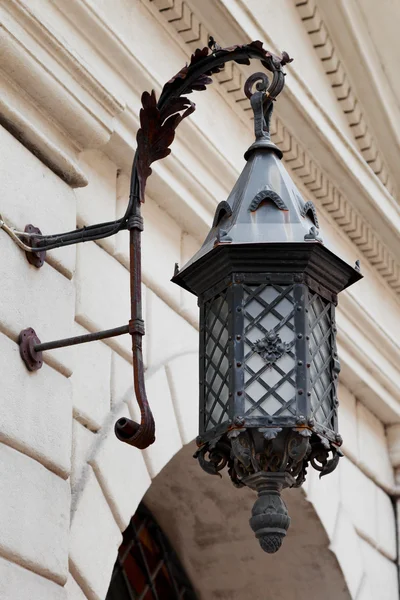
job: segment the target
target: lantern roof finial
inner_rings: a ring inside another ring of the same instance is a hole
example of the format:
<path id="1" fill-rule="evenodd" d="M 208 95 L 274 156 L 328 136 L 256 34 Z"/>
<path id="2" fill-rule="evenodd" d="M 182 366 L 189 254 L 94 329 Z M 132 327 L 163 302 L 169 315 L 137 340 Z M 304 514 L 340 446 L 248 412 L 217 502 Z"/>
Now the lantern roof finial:
<path id="1" fill-rule="evenodd" d="M 264 72 L 257 72 L 250 76 L 246 81 L 244 88 L 245 95 L 250 101 L 254 116 L 254 131 L 256 139 L 255 141 L 246 152 L 244 156 L 247 161 L 252 151 L 258 149 L 269 150 L 275 152 L 280 159 L 283 155 L 282 152 L 276 145 L 271 142 L 270 131 L 270 123 L 273 107 L 273 98 L 268 91 L 269 85 L 269 78 Z M 256 91 L 251 91 L 255 83 Z"/>

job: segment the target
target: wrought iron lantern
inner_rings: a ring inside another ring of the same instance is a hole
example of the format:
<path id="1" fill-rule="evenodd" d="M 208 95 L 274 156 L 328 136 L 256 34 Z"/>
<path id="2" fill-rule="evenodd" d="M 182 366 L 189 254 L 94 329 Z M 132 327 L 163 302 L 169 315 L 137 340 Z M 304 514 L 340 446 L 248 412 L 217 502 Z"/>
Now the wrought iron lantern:
<path id="1" fill-rule="evenodd" d="M 336 349 L 335 309 L 338 293 L 361 278 L 358 264 L 352 268 L 327 248 L 322 241 L 316 209 L 312 201 L 305 201 L 281 163 L 282 153 L 271 141 L 269 128 L 273 102 L 284 87 L 283 66 L 291 60 L 285 51 L 280 58 L 264 49 L 261 41 L 222 49 L 211 37 L 208 47 L 196 50 L 187 65 L 165 85 L 157 102 L 155 92 L 143 94 L 136 153 L 132 168 L 129 200 L 125 215 L 116 221 L 94 225 L 62 234 L 42 235 L 40 230 L 30 225 L 22 232 L 16 232 L 0 218 L 0 226 L 29 254 L 30 262 L 39 268 L 43 263 L 46 250 L 90 240 L 97 240 L 127 229 L 130 235 L 131 318 L 128 324 L 113 329 L 42 343 L 33 328 L 22 330 L 19 341 L 21 356 L 30 371 L 42 368 L 42 351 L 98 340 L 129 333 L 132 338 L 133 369 L 136 397 L 141 410 L 141 423 L 125 418 L 117 420 L 114 431 L 120 440 L 143 450 L 155 441 L 155 424 L 146 395 L 142 355 L 141 266 L 140 242 L 143 225 L 140 208 L 152 162 L 168 156 L 178 123 L 194 111 L 195 106 L 184 94 L 204 89 L 229 60 L 245 65 L 257 58 L 272 75 L 271 82 L 263 72 L 252 75 L 244 86 L 254 114 L 255 141 L 245 153 L 246 164 L 229 197 L 217 206 L 212 227 L 201 249 L 181 270 L 177 268 L 172 281 L 198 296 L 200 311 L 200 432 L 196 456 L 205 472 L 217 475 L 226 466 L 235 487 L 247 486 L 259 492 L 249 522 L 265 552 L 276 552 L 291 522 L 280 494 L 283 488 L 300 486 L 304 481 L 309 463 L 324 476 L 334 470 L 341 454 L 337 418 L 337 388 L 339 365 Z"/>
<path id="2" fill-rule="evenodd" d="M 247 163 L 227 200 L 217 206 L 212 227 L 201 249 L 172 280 L 197 296 L 200 309 L 200 415 L 197 459 L 206 472 L 217 475 L 226 465 L 234 485 L 250 487 L 259 493 L 249 522 L 264 551 L 271 553 L 278 550 L 289 526 L 290 519 L 280 493 L 283 488 L 302 486 L 309 463 L 323 475 L 330 473 L 338 463 L 342 440 L 338 433 L 337 410 L 337 385 L 340 368 L 336 348 L 335 308 L 338 293 L 361 277 L 359 270 L 348 265 L 323 244 L 314 203 L 304 200 L 281 163 L 282 153 L 270 140 L 269 123 L 272 106 L 267 90 L 268 80 L 263 73 L 257 73 L 247 81 L 245 90 L 253 108 L 256 140 L 245 154 Z M 257 91 L 251 94 L 251 88 L 258 81 Z"/>

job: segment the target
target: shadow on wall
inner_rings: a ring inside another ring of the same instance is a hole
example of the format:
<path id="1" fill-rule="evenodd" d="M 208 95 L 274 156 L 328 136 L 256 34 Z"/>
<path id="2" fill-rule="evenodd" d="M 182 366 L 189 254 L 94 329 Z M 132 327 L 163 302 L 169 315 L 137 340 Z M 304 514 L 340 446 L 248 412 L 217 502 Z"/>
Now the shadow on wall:
<path id="1" fill-rule="evenodd" d="M 267 555 L 262 551 L 249 526 L 248 521 L 254 501 L 254 493 L 247 488 L 235 489 L 226 474 L 222 479 L 205 474 L 192 457 L 196 447 L 192 442 L 178 452 L 154 480 L 143 500 L 155 517 L 172 544 L 189 576 L 194 587 L 202 600 L 323 600 L 350 600 L 350 594 L 335 556 L 328 548 L 329 542 L 324 529 L 312 506 L 305 498 L 301 490 L 285 490 L 283 494 L 292 518 L 291 526 L 280 551 L 274 555 Z"/>

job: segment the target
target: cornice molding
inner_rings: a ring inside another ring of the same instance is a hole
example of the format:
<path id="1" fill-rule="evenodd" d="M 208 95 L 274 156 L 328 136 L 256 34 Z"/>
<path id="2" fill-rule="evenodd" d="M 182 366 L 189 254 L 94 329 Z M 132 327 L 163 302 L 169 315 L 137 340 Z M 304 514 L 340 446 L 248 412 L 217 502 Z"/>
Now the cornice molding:
<path id="1" fill-rule="evenodd" d="M 315 50 L 322 63 L 336 97 L 347 119 L 359 151 L 368 165 L 394 198 L 398 194 L 388 166 L 380 149 L 367 117 L 366 112 L 360 100 L 355 93 L 354 88 L 332 39 L 315 0 L 294 0 L 294 3 Z"/>
<path id="2" fill-rule="evenodd" d="M 77 164 L 77 155 L 83 149 L 103 146 L 108 140 L 113 130 L 114 117 L 124 110 L 124 103 L 108 90 L 77 54 L 66 44 L 65 40 L 56 35 L 41 17 L 35 15 L 28 5 L 18 0 L 4 0 L 0 8 L 0 44 L 1 66 L 0 75 L 3 81 L 5 91 L 0 108 L 0 122 L 45 163 L 70 185 L 77 187 L 88 184 L 86 178 Z"/>
<path id="3" fill-rule="evenodd" d="M 277 116 L 273 115 L 271 127 L 271 137 L 283 152 L 285 163 L 296 179 L 300 179 L 309 192 L 319 201 L 319 205 L 329 214 L 385 280 L 396 294 L 400 294 L 400 265 L 392 253 L 378 236 L 360 212 L 355 209 L 323 170 L 314 158 Z M 206 45 L 209 35 L 213 33 L 204 26 L 199 17 L 184 0 L 141 0 L 144 4 L 157 11 L 162 19 L 179 34 L 190 52 L 200 45 Z M 244 75 L 239 66 L 232 63 L 230 67 L 215 77 L 236 112 L 239 107 L 249 126 L 251 122 L 248 103 L 243 92 Z"/>
<path id="4" fill-rule="evenodd" d="M 400 353 L 400 348 L 397 340 L 390 338 L 369 313 L 362 308 L 349 291 L 340 296 L 339 307 L 337 313 L 339 355 L 343 367 L 341 377 L 344 384 L 386 424 L 400 422 L 400 375 L 398 367 L 398 357 Z"/>

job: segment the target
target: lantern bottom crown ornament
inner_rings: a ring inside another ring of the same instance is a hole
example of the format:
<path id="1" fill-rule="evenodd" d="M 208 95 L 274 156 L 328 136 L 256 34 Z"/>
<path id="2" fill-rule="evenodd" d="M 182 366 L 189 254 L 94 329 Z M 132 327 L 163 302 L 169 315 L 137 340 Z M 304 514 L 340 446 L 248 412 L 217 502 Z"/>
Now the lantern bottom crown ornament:
<path id="1" fill-rule="evenodd" d="M 249 476 L 245 482 L 247 486 L 257 490 L 258 494 L 258 498 L 255 503 L 252 510 L 252 516 L 250 520 L 250 525 L 256 536 L 262 549 L 268 553 L 274 553 L 278 551 L 289 527 L 291 521 L 285 504 L 281 496 L 281 490 L 285 487 L 291 487 L 295 482 L 293 478 L 286 473 L 277 473 L 259 472 L 254 475 Z"/>
<path id="2" fill-rule="evenodd" d="M 250 524 L 263 550 L 268 553 L 273 553 L 279 550 L 290 524 L 290 518 L 285 504 L 281 496 L 281 490 L 290 487 L 300 487 L 305 480 L 307 468 L 310 463 L 324 475 L 331 472 L 337 465 L 341 452 L 304 426 L 304 419 L 300 419 L 296 428 L 263 427 L 259 428 L 236 428 L 204 445 L 199 437 L 198 442 L 201 446 L 195 455 L 203 469 L 210 474 L 218 474 L 226 465 L 232 481 L 236 487 L 246 486 L 257 492 L 258 496 L 253 508 Z"/>

